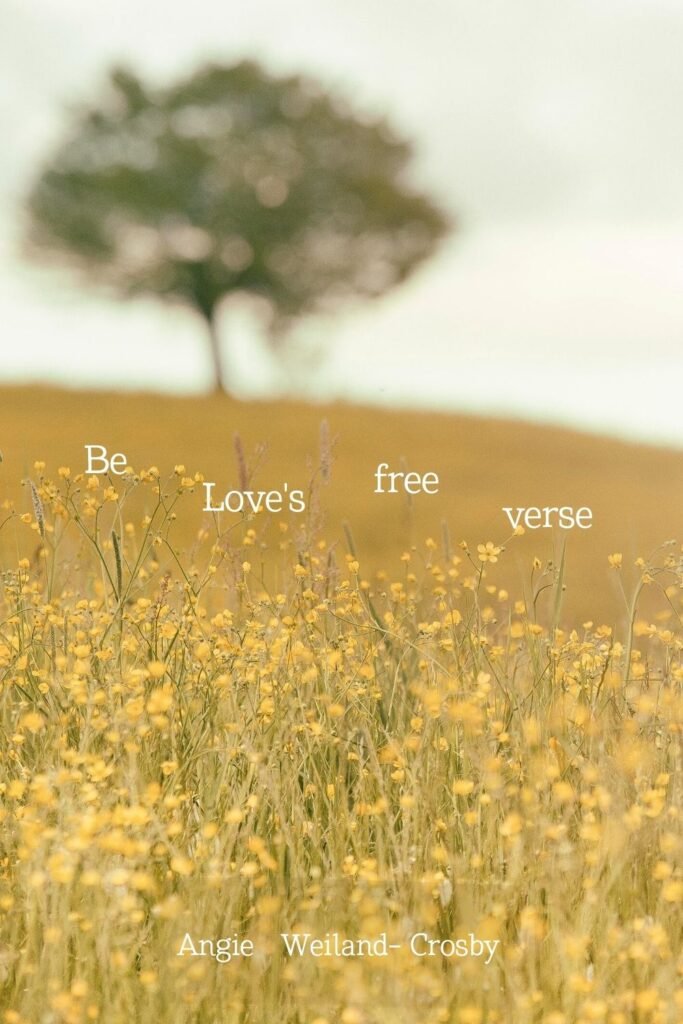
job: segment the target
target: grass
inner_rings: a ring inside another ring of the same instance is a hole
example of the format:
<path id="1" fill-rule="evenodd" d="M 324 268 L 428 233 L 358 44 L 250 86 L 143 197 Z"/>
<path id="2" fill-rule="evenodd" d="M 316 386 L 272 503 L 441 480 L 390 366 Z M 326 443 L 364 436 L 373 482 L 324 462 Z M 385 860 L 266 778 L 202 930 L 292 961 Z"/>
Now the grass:
<path id="1" fill-rule="evenodd" d="M 671 543 L 635 564 L 623 539 L 672 530 L 660 492 L 643 500 L 643 482 L 678 466 L 680 456 L 519 426 L 415 415 L 398 437 L 396 416 L 351 409 L 325 410 L 338 445 L 329 486 L 323 482 L 317 449 L 320 410 L 177 401 L 13 391 L 2 405 L 3 423 L 23 424 L 2 441 L 10 490 L 22 472 L 34 482 L 1 510 L 0 669 L 0 1011 L 8 1024 L 156 1021 L 166 1024 L 568 1024 L 672 1024 L 683 1017 L 681 765 L 683 558 Z M 488 502 L 529 503 L 506 459 L 541 491 L 533 501 L 557 503 L 560 473 L 585 453 L 582 481 L 568 477 L 561 499 L 594 506 L 600 525 L 585 546 L 571 539 L 565 563 L 533 563 L 535 539 L 506 536 Z M 235 483 L 234 429 L 250 454 L 259 438 L 273 441 L 258 478 L 311 485 L 308 515 L 215 518 L 199 514 L 200 490 L 193 471 Z M 444 474 L 438 505 L 378 512 L 365 471 L 403 454 L 411 467 Z M 294 931 L 368 938 L 384 934 L 404 947 L 383 959 L 287 958 L 279 935 Z M 477 957 L 416 959 L 405 947 L 408 935 L 424 931 L 436 939 L 477 937 L 501 944 L 488 967 Z M 126 451 L 138 474 L 89 483 L 78 476 L 84 440 Z M 235 936 L 254 942 L 255 957 L 219 964 L 209 957 L 176 956 L 188 931 L 196 940 Z M 605 477 L 633 497 L 627 514 L 598 503 Z M 563 605 L 563 586 L 578 558 L 581 579 L 606 581 Z M 611 604 L 615 624 L 588 613 L 592 602 Z"/>
<path id="2" fill-rule="evenodd" d="M 563 610 L 577 621 L 599 616 L 615 627 L 623 613 L 623 601 L 607 569 L 607 555 L 616 550 L 624 553 L 625 567 L 680 531 L 683 502 L 683 452 L 636 445 L 522 423 L 433 414 L 387 411 L 342 405 L 328 407 L 291 403 L 241 403 L 213 397 L 181 398 L 31 388 L 0 389 L 0 446 L 6 459 L 0 467 L 1 490 L 23 511 L 31 511 L 30 495 L 20 482 L 31 476 L 34 459 L 43 458 L 52 472 L 65 463 L 75 472 L 85 467 L 84 443 L 103 443 L 111 452 L 124 451 L 134 467 L 156 464 L 164 474 L 180 463 L 199 470 L 220 489 L 237 486 L 238 473 L 233 448 L 233 433 L 240 433 L 250 462 L 260 464 L 252 479 L 256 487 L 306 486 L 318 457 L 320 421 L 325 417 L 335 442 L 333 479 L 324 491 L 322 530 L 330 542 L 344 543 L 342 521 L 347 522 L 366 570 L 395 569 L 401 552 L 428 536 L 439 538 L 445 521 L 453 542 L 506 541 L 511 529 L 500 508 L 507 506 L 583 504 L 593 508 L 595 526 L 590 531 L 534 531 L 521 539 L 504 563 L 501 582 L 533 601 L 528 569 L 534 556 L 559 566 L 563 541 L 567 549 Z M 394 468 L 438 472 L 442 483 L 437 497 L 375 496 L 373 470 L 382 460 Z M 183 511 L 175 532 L 178 545 L 190 544 L 201 518 L 201 496 Z M 4 533 L 13 555 L 29 554 L 17 536 Z M 259 460 L 253 454 L 260 443 L 268 448 Z"/>

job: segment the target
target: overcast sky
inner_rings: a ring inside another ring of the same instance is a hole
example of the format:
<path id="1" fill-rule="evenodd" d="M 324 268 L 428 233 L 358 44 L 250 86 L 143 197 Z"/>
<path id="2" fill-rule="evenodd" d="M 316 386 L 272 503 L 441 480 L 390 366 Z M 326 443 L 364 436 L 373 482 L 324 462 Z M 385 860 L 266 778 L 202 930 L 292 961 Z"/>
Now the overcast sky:
<path id="1" fill-rule="evenodd" d="M 190 315 L 148 302 L 113 304 L 50 273 L 22 266 L 16 254 L 21 196 L 65 124 L 65 107 L 96 94 L 108 65 L 124 60 L 157 82 L 166 80 L 208 57 L 227 61 L 252 54 L 276 70 L 309 70 L 362 106 L 384 112 L 417 144 L 416 178 L 460 218 L 461 230 L 434 261 L 402 289 L 376 304 L 330 321 L 310 324 L 306 333 L 317 352 L 308 374 L 308 393 L 521 414 L 683 443 L 679 386 L 683 357 L 683 5 L 677 0 L 381 0 L 253 0 L 249 5 L 223 0 L 114 0 L 4 0 L 0 12 L 0 86 L 4 157 L 0 164 L 0 378 L 7 380 L 41 379 L 88 385 L 141 386 L 196 391 L 207 385 L 209 369 L 198 326 Z M 241 395 L 262 394 L 289 386 L 287 376 L 255 343 L 247 321 L 225 323 L 232 376 Z"/>

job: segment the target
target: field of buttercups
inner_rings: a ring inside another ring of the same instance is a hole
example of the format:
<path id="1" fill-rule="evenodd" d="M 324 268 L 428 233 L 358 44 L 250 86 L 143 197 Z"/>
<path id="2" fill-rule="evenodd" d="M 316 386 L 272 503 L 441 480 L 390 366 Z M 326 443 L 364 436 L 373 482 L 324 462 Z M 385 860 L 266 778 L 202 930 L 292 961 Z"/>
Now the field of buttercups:
<path id="1" fill-rule="evenodd" d="M 305 517 L 204 517 L 191 549 L 176 550 L 173 523 L 183 505 L 197 503 L 202 478 L 181 467 L 164 479 L 154 467 L 113 481 L 35 464 L 24 510 L 0 505 L 0 1020 L 8 1024 L 451 1024 L 668 1024 L 683 1020 L 683 811 L 681 806 L 683 717 L 683 556 L 673 542 L 628 568 L 617 551 L 604 568 L 616 578 L 635 572 L 635 585 L 625 582 L 622 627 L 562 620 L 563 566 L 534 563 L 518 596 L 496 585 L 496 571 L 517 540 L 454 542 L 445 526 L 367 579 L 352 534 L 326 540 L 318 472 Z M 385 958 L 288 957 L 279 935 L 296 931 L 356 938 L 386 935 L 401 948 Z M 404 940 L 418 930 L 438 939 L 470 936 L 501 941 L 494 959 L 413 957 Z M 210 957 L 176 956 L 185 933 L 208 940 L 232 935 L 254 942 L 254 956 L 220 964 Z M 640 617 L 643 598 L 657 612 Z"/>

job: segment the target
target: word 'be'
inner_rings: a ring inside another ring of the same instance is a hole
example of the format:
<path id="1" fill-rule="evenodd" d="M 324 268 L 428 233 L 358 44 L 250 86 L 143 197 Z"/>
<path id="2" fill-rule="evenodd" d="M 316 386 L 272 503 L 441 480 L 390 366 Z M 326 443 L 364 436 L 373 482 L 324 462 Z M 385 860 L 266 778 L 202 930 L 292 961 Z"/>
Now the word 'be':
<path id="1" fill-rule="evenodd" d="M 126 470 L 127 462 L 127 457 L 122 453 L 115 453 L 109 458 L 106 447 L 101 445 L 85 445 L 87 456 L 87 464 L 86 473 L 89 475 L 99 475 L 110 472 L 116 475 L 124 475 Z"/>

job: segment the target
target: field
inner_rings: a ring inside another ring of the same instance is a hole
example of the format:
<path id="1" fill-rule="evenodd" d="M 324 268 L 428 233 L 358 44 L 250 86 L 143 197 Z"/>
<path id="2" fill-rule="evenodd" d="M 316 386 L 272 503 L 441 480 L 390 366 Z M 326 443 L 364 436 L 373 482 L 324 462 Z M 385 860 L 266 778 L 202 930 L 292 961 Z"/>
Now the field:
<path id="1" fill-rule="evenodd" d="M 672 1024 L 683 1019 L 681 744 L 683 725 L 683 558 L 675 537 L 683 493 L 682 455 L 516 424 L 337 407 L 269 406 L 14 389 L 1 393 L 0 600 L 0 1013 L 7 1024 L 129 1024 L 590 1024 Z M 306 515 L 204 516 L 198 472 L 228 489 L 248 479 L 260 487 L 302 486 L 309 504 Z M 499 507 L 532 504 L 591 505 L 597 525 L 582 537 L 511 536 Z M 372 495 L 374 466 L 404 459 L 410 469 L 439 472 L 439 499 Z M 394 943 L 386 957 L 287 956 L 282 933 Z M 85 442 L 125 452 L 135 472 L 112 479 L 81 478 Z M 188 953 L 190 943 L 225 938 L 253 944 L 253 953 L 224 961 Z M 465 942 L 469 955 L 415 955 L 411 935 L 448 943 Z M 471 941 L 494 944 L 489 964 Z"/>
<path id="2" fill-rule="evenodd" d="M 308 486 L 318 461 L 320 423 L 326 417 L 334 447 L 330 484 L 322 489 L 316 522 L 338 554 L 348 550 L 341 523 L 347 522 L 366 573 L 379 569 L 396 573 L 402 552 L 430 536 L 441 542 L 445 523 L 453 546 L 465 539 L 471 545 L 490 540 L 503 545 L 512 533 L 502 506 L 587 505 L 594 510 L 594 527 L 588 531 L 535 531 L 515 540 L 500 568 L 502 581 L 511 591 L 533 601 L 529 570 L 534 557 L 559 565 L 563 542 L 566 546 L 563 609 L 575 622 L 598 618 L 616 627 L 623 618 L 624 600 L 606 560 L 616 550 L 624 554 L 624 575 L 630 587 L 638 580 L 632 563 L 674 536 L 683 540 L 683 452 L 632 445 L 573 432 L 513 422 L 336 405 L 330 407 L 291 403 L 243 403 L 212 397 L 184 399 L 146 395 L 99 394 L 35 388 L 0 388 L 0 447 L 5 457 L 0 469 L 0 493 L 13 499 L 21 512 L 31 511 L 31 499 L 22 481 L 33 475 L 33 461 L 43 459 L 53 475 L 59 465 L 69 465 L 74 474 L 85 467 L 84 443 L 102 443 L 112 452 L 124 451 L 134 468 L 155 464 L 165 476 L 179 463 L 217 482 L 217 493 L 237 485 L 238 474 L 232 436 L 238 432 L 254 472 L 250 485 L 260 488 Z M 380 461 L 393 468 L 438 472 L 442 484 L 436 497 L 375 496 L 373 472 Z M 173 533 L 179 547 L 191 545 L 202 520 L 200 493 L 180 513 Z M 0 534 L 0 547 L 31 556 L 20 533 Z"/>

